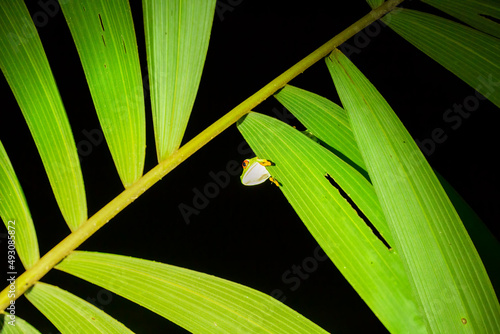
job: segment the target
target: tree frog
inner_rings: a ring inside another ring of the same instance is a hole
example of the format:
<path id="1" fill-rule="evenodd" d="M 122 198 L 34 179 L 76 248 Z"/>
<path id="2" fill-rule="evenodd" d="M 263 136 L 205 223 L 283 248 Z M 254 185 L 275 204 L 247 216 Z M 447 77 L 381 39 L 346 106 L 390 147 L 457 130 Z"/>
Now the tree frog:
<path id="1" fill-rule="evenodd" d="M 270 175 L 265 166 L 270 166 L 273 164 L 271 162 L 265 159 L 260 159 L 257 157 L 252 158 L 244 160 L 242 164 L 243 170 L 242 174 L 240 177 L 242 184 L 247 186 L 251 186 L 260 184 L 264 182 L 268 179 L 272 182 L 279 187 L 279 182 Z"/>

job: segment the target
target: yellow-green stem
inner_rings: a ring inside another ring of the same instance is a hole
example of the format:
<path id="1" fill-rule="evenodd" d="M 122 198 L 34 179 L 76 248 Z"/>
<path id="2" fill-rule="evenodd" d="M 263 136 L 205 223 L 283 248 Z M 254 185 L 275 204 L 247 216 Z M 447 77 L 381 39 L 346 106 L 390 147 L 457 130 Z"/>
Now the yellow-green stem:
<path id="1" fill-rule="evenodd" d="M 395 7 L 404 0 L 388 0 L 381 6 L 375 9 L 307 56 L 222 117 L 151 170 L 135 183 L 120 194 L 42 257 L 37 263 L 17 278 L 16 285 L 15 298 L 8 298 L 9 285 L 0 294 L 0 310 L 4 310 L 9 305 L 10 301 L 16 299 L 54 267 L 59 262 L 80 245 L 122 210 L 158 181 L 190 156 L 231 125 L 298 75 L 315 63 L 326 56 L 335 48 Z"/>

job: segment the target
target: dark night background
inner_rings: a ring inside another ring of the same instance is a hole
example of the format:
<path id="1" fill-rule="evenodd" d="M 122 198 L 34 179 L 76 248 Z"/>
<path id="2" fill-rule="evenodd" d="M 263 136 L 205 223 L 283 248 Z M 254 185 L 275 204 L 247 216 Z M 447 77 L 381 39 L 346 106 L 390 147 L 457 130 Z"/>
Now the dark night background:
<path id="1" fill-rule="evenodd" d="M 160 181 L 82 245 L 79 249 L 123 254 L 167 263 L 211 274 L 246 285 L 269 294 L 274 290 L 281 290 L 286 304 L 332 333 L 358 333 L 368 329 L 373 333 L 386 333 L 385 329 L 329 261 L 319 261 L 318 269 L 297 284 L 281 279 L 284 273 L 313 255 L 317 245 L 276 186 L 268 182 L 256 187 L 244 187 L 237 174 L 197 215 L 192 215 L 188 225 L 179 210 L 179 204 L 193 205 L 194 189 L 202 190 L 212 180 L 210 173 L 222 173 L 230 162 L 240 163 L 251 155 L 236 127 L 232 126 Z M 488 101 L 481 101 L 478 108 L 458 126 L 443 120 L 444 112 L 474 94 L 474 90 L 419 51 L 386 27 L 367 39 L 352 39 L 347 42 L 358 49 L 350 58 L 386 98 L 414 138 L 421 141 L 430 137 L 433 130 L 441 127 L 448 137 L 428 155 L 429 162 L 460 192 L 498 237 L 498 217 L 497 168 L 493 149 L 497 136 L 498 109 Z M 281 73 L 368 12 L 370 7 L 362 0 L 337 2 L 333 1 L 312 2 L 221 0 L 215 16 L 209 49 L 199 91 L 185 136 L 186 142 Z M 41 254 L 45 254 L 69 232 L 58 209 L 29 131 L 5 79 L 1 75 L 0 84 L 2 106 L 0 137 L 10 157 L 24 190 L 39 235 Z M 84 131 L 101 131 L 78 57 L 61 10 L 51 14 L 38 30 L 55 76 L 77 143 L 87 140 Z M 94 303 L 138 333 L 182 333 L 186 331 L 155 314 L 98 287 L 53 270 L 42 281 L 56 284 Z M 80 155 L 88 202 L 88 214 L 92 215 L 123 190 L 105 142 Z M 321 61 L 290 83 L 339 102 L 325 63 Z M 56 329 L 23 297 L 16 303 L 16 314 L 34 325 L 43 333 L 57 333 Z M 140 2 L 133 1 L 132 6 L 144 79 L 146 75 L 145 53 Z M 289 124 L 298 125 L 272 97 L 254 109 L 259 112 L 284 118 Z M 148 92 L 146 92 L 148 142 L 145 172 L 156 164 Z M 433 9 L 414 0 L 402 5 L 435 13 Z M 27 4 L 32 15 L 44 10 L 36 0 Z M 222 13 L 222 3 L 230 9 Z"/>

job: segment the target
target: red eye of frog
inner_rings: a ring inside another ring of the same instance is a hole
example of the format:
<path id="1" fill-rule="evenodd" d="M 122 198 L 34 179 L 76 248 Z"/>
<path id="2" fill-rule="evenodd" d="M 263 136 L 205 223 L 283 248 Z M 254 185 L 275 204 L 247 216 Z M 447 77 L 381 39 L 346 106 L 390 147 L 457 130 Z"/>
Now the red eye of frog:
<path id="1" fill-rule="evenodd" d="M 243 166 L 244 170 L 247 166 L 248 168 L 249 160 L 244 160 L 242 164 L 242 168 Z"/>

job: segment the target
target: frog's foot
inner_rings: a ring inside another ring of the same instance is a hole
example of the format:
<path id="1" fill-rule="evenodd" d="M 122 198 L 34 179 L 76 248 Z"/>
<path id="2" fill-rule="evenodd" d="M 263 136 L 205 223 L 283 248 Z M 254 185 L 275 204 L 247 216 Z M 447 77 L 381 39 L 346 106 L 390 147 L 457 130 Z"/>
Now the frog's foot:
<path id="1" fill-rule="evenodd" d="M 269 180 L 273 183 L 278 187 L 280 187 L 280 183 L 274 178 L 273 177 L 269 177 Z"/>
<path id="2" fill-rule="evenodd" d="M 259 159 L 257 160 L 260 165 L 265 166 L 272 166 L 275 164 L 270 161 L 265 159 Z"/>

